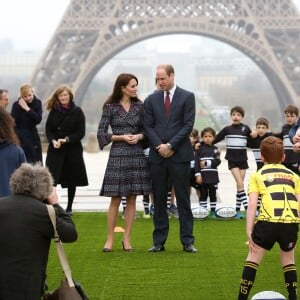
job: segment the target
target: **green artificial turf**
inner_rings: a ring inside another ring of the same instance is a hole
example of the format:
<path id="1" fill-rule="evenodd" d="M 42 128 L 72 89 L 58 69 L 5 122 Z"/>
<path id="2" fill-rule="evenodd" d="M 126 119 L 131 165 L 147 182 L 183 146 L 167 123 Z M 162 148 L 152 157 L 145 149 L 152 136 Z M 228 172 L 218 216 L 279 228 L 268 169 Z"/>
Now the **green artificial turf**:
<path id="1" fill-rule="evenodd" d="M 152 246 L 152 219 L 147 220 L 140 218 L 135 221 L 132 234 L 132 244 L 135 252 L 129 253 L 122 251 L 122 233 L 115 233 L 115 244 L 112 252 L 106 254 L 101 251 L 106 238 L 106 213 L 91 213 L 75 213 L 73 217 L 79 234 L 78 242 L 64 245 L 72 269 L 73 277 L 81 283 L 89 296 L 91 300 L 132 299 L 169 299 L 232 300 L 237 299 L 240 278 L 243 266 L 248 250 L 246 243 L 245 220 L 234 220 L 224 221 L 216 220 L 194 221 L 195 246 L 199 251 L 194 254 L 183 252 L 179 239 L 179 225 L 177 219 L 170 219 L 170 229 L 165 252 L 157 253 L 148 253 L 147 249 Z M 279 260 L 279 247 L 275 246 L 272 251 L 268 252 L 258 270 L 255 283 L 250 295 L 266 290 L 274 290 L 286 295 L 282 271 Z M 47 280 L 50 289 L 57 287 L 63 275 L 61 269 L 54 244 L 52 244 L 48 263 Z M 124 223 L 120 216 L 117 225 L 123 227 Z M 296 258 L 300 251 L 296 248 Z"/>

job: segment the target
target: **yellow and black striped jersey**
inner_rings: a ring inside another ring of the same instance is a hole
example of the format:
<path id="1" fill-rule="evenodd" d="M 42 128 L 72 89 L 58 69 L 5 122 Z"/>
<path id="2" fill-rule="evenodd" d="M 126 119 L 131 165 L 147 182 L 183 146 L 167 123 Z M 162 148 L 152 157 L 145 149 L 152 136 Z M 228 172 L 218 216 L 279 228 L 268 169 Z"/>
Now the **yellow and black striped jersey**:
<path id="1" fill-rule="evenodd" d="M 252 192 L 257 192 L 261 197 L 261 203 L 260 212 L 257 220 L 263 221 L 285 223 L 300 223 L 299 214 L 299 206 L 295 194 L 300 194 L 300 180 L 299 176 L 281 164 L 265 164 L 262 168 L 250 176 L 248 194 Z"/>

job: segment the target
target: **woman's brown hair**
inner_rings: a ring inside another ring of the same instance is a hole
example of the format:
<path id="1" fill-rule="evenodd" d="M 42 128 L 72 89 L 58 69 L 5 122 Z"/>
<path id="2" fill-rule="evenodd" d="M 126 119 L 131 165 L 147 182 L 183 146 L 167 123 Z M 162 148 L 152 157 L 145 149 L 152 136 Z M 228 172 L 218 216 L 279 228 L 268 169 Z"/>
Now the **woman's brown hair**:
<path id="1" fill-rule="evenodd" d="M 136 81 L 138 85 L 138 80 L 136 76 L 132 74 L 126 73 L 121 73 L 117 78 L 115 82 L 112 94 L 111 94 L 105 102 L 104 105 L 110 103 L 119 103 L 120 100 L 123 96 L 122 88 L 128 85 L 131 80 L 133 79 L 137 80 Z M 138 98 L 136 97 L 131 97 L 131 100 L 134 101 L 138 101 Z"/>
<path id="2" fill-rule="evenodd" d="M 5 140 L 6 141 L 13 144 L 19 144 L 19 140 L 14 130 L 14 128 L 15 122 L 13 118 L 4 108 L 0 108 L 0 142 Z"/>
<path id="3" fill-rule="evenodd" d="M 70 101 L 73 101 L 74 96 L 72 91 L 69 86 L 63 85 L 56 89 L 56 90 L 48 100 L 47 99 L 46 105 L 46 109 L 50 111 L 51 110 L 56 106 L 59 101 L 59 99 L 58 97 L 62 92 L 67 91 L 70 96 Z"/>

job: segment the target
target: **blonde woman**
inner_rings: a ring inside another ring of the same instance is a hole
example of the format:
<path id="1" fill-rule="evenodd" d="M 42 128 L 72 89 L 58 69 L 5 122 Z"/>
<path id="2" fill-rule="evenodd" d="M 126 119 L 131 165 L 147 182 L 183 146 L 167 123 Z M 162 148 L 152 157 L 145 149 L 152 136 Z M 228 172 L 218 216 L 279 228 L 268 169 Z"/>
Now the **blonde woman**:
<path id="1" fill-rule="evenodd" d="M 42 118 L 42 105 L 41 100 L 37 98 L 34 94 L 33 87 L 29 84 L 23 84 L 20 88 L 20 96 L 18 100 L 13 103 L 11 114 L 15 121 L 15 130 L 18 137 L 20 141 L 20 144 L 24 151 L 26 156 L 27 161 L 31 163 L 38 162 L 42 163 L 42 151 L 40 138 L 38 133 L 37 126 L 41 122 Z"/>

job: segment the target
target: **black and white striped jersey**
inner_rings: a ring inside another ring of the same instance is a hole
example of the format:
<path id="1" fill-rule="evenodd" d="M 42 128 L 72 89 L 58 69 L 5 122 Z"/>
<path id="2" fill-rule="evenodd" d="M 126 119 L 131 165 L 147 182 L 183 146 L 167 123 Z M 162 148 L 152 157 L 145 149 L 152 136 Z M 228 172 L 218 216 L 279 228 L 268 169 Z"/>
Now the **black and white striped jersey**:
<path id="1" fill-rule="evenodd" d="M 195 157 L 195 176 L 200 175 L 201 173 L 202 178 L 202 182 L 208 184 L 217 184 L 219 181 L 218 171 L 217 168 L 220 164 L 221 163 L 220 156 L 220 152 L 216 146 L 212 145 L 208 145 L 201 141 L 200 147 L 197 152 L 196 150 Z M 201 167 L 201 162 L 204 162 L 205 167 Z"/>
<path id="2" fill-rule="evenodd" d="M 234 124 L 224 127 L 216 136 L 214 143 L 215 144 L 225 139 L 226 143 L 226 152 L 225 159 L 232 161 L 248 161 L 247 154 L 247 145 L 248 137 L 250 136 L 251 130 L 247 125 L 241 123 L 236 125 Z"/>

